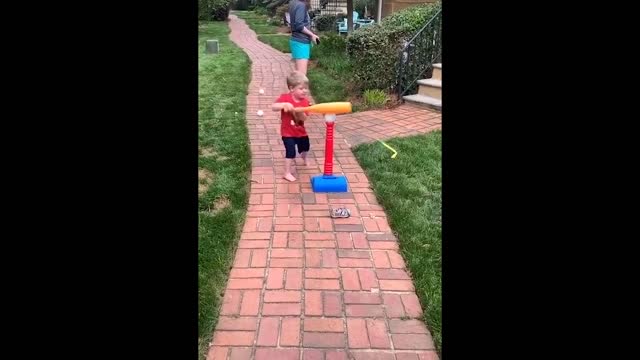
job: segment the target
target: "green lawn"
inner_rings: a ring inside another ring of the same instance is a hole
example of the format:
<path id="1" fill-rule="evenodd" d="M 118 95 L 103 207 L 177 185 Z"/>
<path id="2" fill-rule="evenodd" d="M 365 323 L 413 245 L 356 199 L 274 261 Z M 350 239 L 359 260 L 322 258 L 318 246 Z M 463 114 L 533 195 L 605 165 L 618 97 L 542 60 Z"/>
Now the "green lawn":
<path id="1" fill-rule="evenodd" d="M 199 270 L 199 340 L 200 358 L 204 358 L 217 320 L 221 297 L 232 261 L 237 241 L 240 236 L 247 206 L 250 174 L 250 155 L 245 117 L 245 98 L 250 78 L 250 62 L 246 54 L 228 39 L 229 30 L 226 22 L 200 22 L 199 27 L 199 162 Z M 220 42 L 220 54 L 204 54 L 205 39 L 217 38 Z"/>
<path id="2" fill-rule="evenodd" d="M 336 40 L 340 40 L 338 35 L 320 34 L 321 40 L 320 45 L 313 45 L 311 53 L 311 59 L 316 61 L 316 67 L 311 67 L 308 71 L 308 75 L 310 82 L 310 88 L 316 102 L 317 103 L 340 101 L 349 101 L 348 85 L 350 76 L 350 65 L 346 55 L 341 49 L 340 45 L 336 45 Z M 354 111 L 358 108 L 354 106 Z"/>
<path id="3" fill-rule="evenodd" d="M 276 34 L 279 27 L 269 24 L 268 21 L 269 17 L 265 15 L 260 15 L 250 11 L 234 11 L 233 13 L 246 22 L 248 26 L 258 34 Z"/>
<path id="4" fill-rule="evenodd" d="M 437 348 L 441 352 L 441 132 L 437 131 L 424 135 L 389 140 L 385 142 L 399 153 L 395 159 L 390 159 L 391 151 L 379 143 L 363 144 L 356 147 L 354 153 L 371 182 L 377 198 L 387 213 L 391 227 L 398 237 L 402 254 L 412 275 L 425 315 L 424 319 L 432 334 Z"/>
<path id="5" fill-rule="evenodd" d="M 289 42 L 290 36 L 287 34 L 280 34 L 276 35 L 258 35 L 258 40 L 269 45 L 275 49 L 280 51 L 284 53 L 290 53 L 290 49 Z"/>
<path id="6" fill-rule="evenodd" d="M 308 69 L 307 76 L 309 79 L 309 86 L 313 97 L 316 103 L 320 103 L 342 101 L 347 101 L 349 95 L 344 82 L 329 75 L 325 69 L 317 68 Z"/>
<path id="7" fill-rule="evenodd" d="M 346 45 L 344 36 L 333 33 L 320 33 L 321 43 L 317 46 L 312 46 L 311 59 L 316 60 L 319 67 L 332 77 L 349 81 L 352 70 L 350 62 L 345 51 L 345 47 Z"/>
<path id="8" fill-rule="evenodd" d="M 258 34 L 277 34 L 278 32 L 278 28 L 270 25 L 252 25 L 251 28 L 253 30 Z"/>

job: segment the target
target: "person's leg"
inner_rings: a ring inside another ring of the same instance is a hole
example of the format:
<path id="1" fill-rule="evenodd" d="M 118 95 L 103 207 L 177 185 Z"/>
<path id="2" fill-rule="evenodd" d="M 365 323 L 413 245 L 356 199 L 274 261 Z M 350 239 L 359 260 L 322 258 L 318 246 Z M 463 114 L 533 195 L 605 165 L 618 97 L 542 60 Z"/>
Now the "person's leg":
<path id="1" fill-rule="evenodd" d="M 296 71 L 298 71 L 305 75 L 307 74 L 308 63 L 308 59 L 296 59 L 295 61 L 295 65 Z"/>
<path id="2" fill-rule="evenodd" d="M 307 157 L 307 153 L 305 150 L 304 152 L 300 152 L 300 155 L 301 157 L 304 161 L 304 165 L 306 166 L 310 165 L 308 163 Z"/>
<path id="3" fill-rule="evenodd" d="M 310 50 L 311 46 L 310 44 L 306 44 L 296 41 L 290 39 L 289 43 L 290 45 L 291 55 L 295 62 L 295 69 L 300 72 L 306 75 L 308 66 L 308 62 L 310 57 Z"/>
<path id="4" fill-rule="evenodd" d="M 289 167 L 290 165 L 291 174 L 296 178 L 298 177 L 297 166 L 296 162 L 296 158 L 295 157 L 289 160 L 291 160 Z M 294 153 L 295 155 L 295 151 L 294 149 Z"/>
<path id="5" fill-rule="evenodd" d="M 293 158 L 285 158 L 285 172 L 283 176 L 283 178 L 291 182 L 292 182 L 296 181 L 296 177 L 292 174 L 295 172 L 295 159 Z"/>
<path id="6" fill-rule="evenodd" d="M 309 165 L 307 158 L 308 151 L 310 150 L 310 143 L 309 138 L 310 137 L 306 136 L 297 139 L 298 152 L 304 161 L 304 165 L 307 166 Z"/>
<path id="7" fill-rule="evenodd" d="M 295 181 L 296 179 L 292 173 L 292 168 L 295 164 L 294 165 L 295 157 L 295 139 L 290 137 L 282 137 L 283 142 L 285 146 L 285 152 L 286 150 L 285 159 L 285 165 L 283 178 L 289 181 Z"/>

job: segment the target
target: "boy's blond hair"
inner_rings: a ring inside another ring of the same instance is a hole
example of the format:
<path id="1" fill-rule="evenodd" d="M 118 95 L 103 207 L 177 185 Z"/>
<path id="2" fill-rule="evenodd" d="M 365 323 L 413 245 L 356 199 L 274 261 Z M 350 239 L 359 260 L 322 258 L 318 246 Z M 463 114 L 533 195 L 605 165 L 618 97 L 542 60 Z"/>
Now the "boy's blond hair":
<path id="1" fill-rule="evenodd" d="M 307 77 L 303 74 L 302 73 L 297 71 L 293 71 L 287 78 L 287 85 L 289 89 L 290 89 L 302 84 L 308 85 L 309 81 Z"/>

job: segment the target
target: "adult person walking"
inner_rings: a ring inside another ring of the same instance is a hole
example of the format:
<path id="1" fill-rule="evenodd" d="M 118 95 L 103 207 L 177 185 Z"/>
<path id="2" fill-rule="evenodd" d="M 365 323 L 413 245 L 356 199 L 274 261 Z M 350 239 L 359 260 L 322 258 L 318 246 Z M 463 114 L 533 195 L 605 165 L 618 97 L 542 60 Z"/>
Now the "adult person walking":
<path id="1" fill-rule="evenodd" d="M 289 5 L 289 9 L 291 32 L 291 36 L 289 43 L 292 57 L 295 62 L 295 69 L 306 76 L 308 64 L 310 57 L 311 42 L 318 43 L 319 37 L 310 30 L 310 18 L 308 12 L 310 5 L 308 0 L 290 0 Z"/>

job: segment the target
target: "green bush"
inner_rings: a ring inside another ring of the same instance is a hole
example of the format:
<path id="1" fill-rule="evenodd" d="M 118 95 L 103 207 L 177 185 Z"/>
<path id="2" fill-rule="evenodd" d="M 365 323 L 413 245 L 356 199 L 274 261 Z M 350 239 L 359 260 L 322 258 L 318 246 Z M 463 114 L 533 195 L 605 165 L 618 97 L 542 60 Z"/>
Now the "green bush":
<path id="1" fill-rule="evenodd" d="M 396 12 L 384 18 L 382 22 L 384 26 L 401 27 L 405 27 L 408 31 L 413 32 L 417 31 L 441 9 L 441 2 L 436 2 L 438 3 L 423 4 Z"/>
<path id="2" fill-rule="evenodd" d="M 317 61 L 318 66 L 328 70 L 330 74 L 342 78 L 346 76 L 351 76 L 351 65 L 346 53 L 346 38 L 336 33 L 331 33 L 322 35 L 320 44 L 312 47 L 311 58 Z"/>
<path id="3" fill-rule="evenodd" d="M 256 6 L 254 9 L 255 14 L 260 15 L 267 15 L 267 9 L 263 6 Z"/>
<path id="4" fill-rule="evenodd" d="M 343 57 L 346 56 L 346 45 L 347 47 L 346 37 L 340 35 L 336 33 L 330 33 L 322 35 L 320 45 L 316 45 L 320 55 L 320 53 L 328 55 L 334 55 Z"/>
<path id="5" fill-rule="evenodd" d="M 268 20 L 268 24 L 272 26 L 280 26 L 282 24 L 280 19 L 276 18 L 278 17 L 273 17 Z"/>
<path id="6" fill-rule="evenodd" d="M 403 42 L 407 40 L 431 19 L 440 7 L 440 3 L 425 4 L 407 8 L 392 14 L 383 20 L 382 23 L 357 29 L 347 37 L 347 53 L 353 67 L 352 74 L 355 83 L 359 89 L 379 89 L 388 90 L 394 86 L 396 79 L 396 71 Z"/>
<path id="7" fill-rule="evenodd" d="M 276 25 L 284 24 L 285 22 L 285 15 L 288 11 L 288 7 L 289 7 L 288 3 L 285 3 L 276 8 L 276 9 L 274 18 L 278 20 L 278 24 Z"/>
<path id="8" fill-rule="evenodd" d="M 342 14 L 336 15 L 320 15 L 315 17 L 314 21 L 317 31 L 337 31 L 337 26 L 336 22 L 344 18 L 346 16 Z"/>
<path id="9" fill-rule="evenodd" d="M 347 53 L 350 61 L 353 65 L 353 71 L 352 76 L 354 82 L 359 89 L 367 88 L 372 89 L 388 89 L 395 83 L 396 73 L 395 71 L 403 39 L 406 38 L 409 33 L 396 28 L 390 28 L 378 25 L 375 25 L 354 31 L 347 39 Z"/>
<path id="10" fill-rule="evenodd" d="M 278 8 L 283 5 L 288 5 L 289 0 L 272 0 L 266 7 L 267 11 L 270 16 L 274 16 L 276 14 L 277 8 Z"/>
<path id="11" fill-rule="evenodd" d="M 233 0 L 198 0 L 198 19 L 203 20 L 212 21 L 210 20 L 223 21 L 228 18 L 230 5 Z"/>
<path id="12" fill-rule="evenodd" d="M 233 8 L 237 10 L 248 10 L 250 5 L 250 1 L 248 0 L 235 0 L 234 5 L 233 3 Z"/>
<path id="13" fill-rule="evenodd" d="M 385 92 L 381 90 L 377 89 L 371 90 L 365 90 L 363 94 L 363 101 L 364 105 L 368 108 L 379 108 L 384 106 L 389 100 L 389 98 Z"/>

